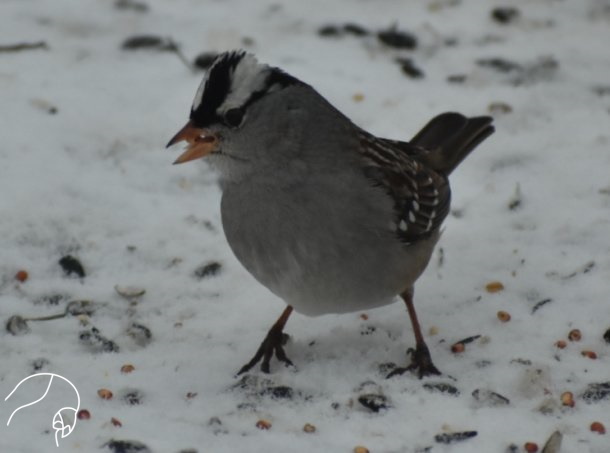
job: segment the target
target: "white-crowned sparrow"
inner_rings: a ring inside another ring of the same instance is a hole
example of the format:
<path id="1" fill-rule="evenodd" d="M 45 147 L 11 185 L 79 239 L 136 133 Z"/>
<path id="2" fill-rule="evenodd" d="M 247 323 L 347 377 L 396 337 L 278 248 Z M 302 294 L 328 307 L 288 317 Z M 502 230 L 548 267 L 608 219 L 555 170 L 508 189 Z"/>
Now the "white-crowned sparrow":
<path id="1" fill-rule="evenodd" d="M 447 177 L 474 148 L 494 131 L 491 117 L 467 118 L 459 113 L 444 113 L 434 118 L 408 143 L 375 137 L 354 124 L 310 86 L 277 68 L 258 63 L 253 55 L 239 50 L 220 54 L 209 69 L 195 96 L 188 123 L 170 140 L 168 147 L 183 140 L 188 142 L 186 150 L 174 163 L 180 163 L 203 157 L 218 170 L 222 192 L 221 209 L 223 227 L 230 247 L 243 266 L 261 283 L 285 301 L 288 306 L 270 330 L 253 359 L 237 373 L 246 372 L 262 359 L 261 369 L 267 373 L 273 353 L 280 361 L 291 364 L 283 349 L 283 329 L 292 310 L 311 316 L 358 311 L 392 303 L 399 294 L 405 301 L 415 334 L 416 346 L 411 352 L 411 364 L 390 374 L 413 370 L 421 376 L 439 373 L 432 362 L 413 307 L 413 284 L 426 267 L 440 234 L 439 229 L 449 211 L 450 191 Z"/>

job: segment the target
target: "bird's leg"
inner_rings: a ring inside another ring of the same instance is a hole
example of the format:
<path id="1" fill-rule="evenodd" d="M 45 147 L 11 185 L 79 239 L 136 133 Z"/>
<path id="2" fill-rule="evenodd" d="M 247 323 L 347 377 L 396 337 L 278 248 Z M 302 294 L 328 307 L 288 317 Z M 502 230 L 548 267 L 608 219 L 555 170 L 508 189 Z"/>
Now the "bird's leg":
<path id="1" fill-rule="evenodd" d="M 416 345 L 415 349 L 410 348 L 407 352 L 411 355 L 411 362 L 407 367 L 394 369 L 387 377 L 387 379 L 396 375 L 400 375 L 407 371 L 417 372 L 420 379 L 425 376 L 432 375 L 441 375 L 439 371 L 434 365 L 431 358 L 428 347 L 425 343 L 413 303 L 413 290 L 411 288 L 400 295 L 406 304 L 416 340 Z"/>
<path id="2" fill-rule="evenodd" d="M 270 373 L 270 361 L 274 353 L 278 360 L 288 365 L 293 366 L 292 362 L 286 355 L 283 346 L 286 343 L 287 335 L 283 333 L 283 329 L 289 317 L 293 310 L 292 306 L 288 305 L 276 322 L 270 329 L 253 358 L 238 371 L 237 375 L 240 375 L 248 371 L 262 359 L 261 370 L 265 373 Z"/>

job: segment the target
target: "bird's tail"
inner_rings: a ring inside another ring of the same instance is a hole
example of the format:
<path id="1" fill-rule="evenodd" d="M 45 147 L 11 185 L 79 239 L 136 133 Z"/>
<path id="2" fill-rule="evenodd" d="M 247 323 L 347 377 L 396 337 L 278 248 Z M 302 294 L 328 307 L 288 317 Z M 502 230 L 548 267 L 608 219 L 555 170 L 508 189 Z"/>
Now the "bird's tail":
<path id="1" fill-rule="evenodd" d="M 424 148 L 426 151 L 418 155 L 419 159 L 438 172 L 449 175 L 473 149 L 495 131 L 491 117 L 485 116 L 468 118 L 458 113 L 446 112 L 435 117 L 411 140 L 411 144 Z"/>

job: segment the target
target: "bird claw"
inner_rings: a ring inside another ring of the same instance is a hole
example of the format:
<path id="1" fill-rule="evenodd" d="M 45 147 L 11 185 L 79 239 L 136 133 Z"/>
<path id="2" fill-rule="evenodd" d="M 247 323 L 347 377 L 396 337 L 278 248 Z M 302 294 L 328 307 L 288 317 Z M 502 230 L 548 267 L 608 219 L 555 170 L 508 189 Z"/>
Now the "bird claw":
<path id="1" fill-rule="evenodd" d="M 420 380 L 425 376 L 436 375 L 441 375 L 441 373 L 435 366 L 432 361 L 428 348 L 425 343 L 417 344 L 415 349 L 411 348 L 407 349 L 407 354 L 411 356 L 411 363 L 406 367 L 396 368 L 386 376 L 387 379 L 399 375 L 401 375 L 408 371 L 411 372 L 416 372 Z"/>
<path id="2" fill-rule="evenodd" d="M 280 330 L 272 328 L 268 333 L 253 358 L 238 371 L 236 376 L 238 376 L 249 371 L 259 362 L 261 362 L 260 370 L 268 375 L 270 372 L 270 361 L 274 355 L 279 361 L 284 363 L 287 366 L 294 366 L 292 362 L 287 356 L 283 348 L 283 346 L 287 343 L 289 336 Z"/>

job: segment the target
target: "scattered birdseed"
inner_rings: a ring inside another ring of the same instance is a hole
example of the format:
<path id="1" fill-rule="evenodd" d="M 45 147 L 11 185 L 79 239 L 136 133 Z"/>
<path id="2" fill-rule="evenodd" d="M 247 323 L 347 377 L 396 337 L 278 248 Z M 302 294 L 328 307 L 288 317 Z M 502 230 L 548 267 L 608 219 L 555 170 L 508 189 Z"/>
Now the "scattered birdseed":
<path id="1" fill-rule="evenodd" d="M 175 51 L 176 45 L 172 40 L 154 35 L 135 35 L 124 40 L 121 46 L 122 50 L 133 50 L 148 49 L 160 51 Z"/>
<path id="2" fill-rule="evenodd" d="M 131 337 L 138 346 L 143 347 L 147 346 L 152 340 L 152 333 L 150 329 L 142 324 L 133 322 L 126 331 L 126 334 Z"/>
<path id="3" fill-rule="evenodd" d="M 116 418 L 114 417 L 112 417 L 111 420 L 111 424 L 116 427 L 122 427 L 122 422 Z"/>
<path id="4" fill-rule="evenodd" d="M 322 36 L 323 37 L 333 37 L 340 36 L 341 34 L 341 28 L 336 25 L 324 25 L 318 29 L 318 35 Z"/>
<path id="5" fill-rule="evenodd" d="M 590 427 L 590 431 L 595 432 L 601 435 L 605 434 L 606 430 L 605 431 L 605 426 L 600 422 L 596 422 L 598 421 L 591 423 Z"/>
<path id="6" fill-rule="evenodd" d="M 303 427 L 303 431 L 307 433 L 313 433 L 316 431 L 316 427 L 313 425 L 309 423 L 306 423 Z"/>
<path id="7" fill-rule="evenodd" d="M 40 358 L 33 360 L 31 363 L 32 371 L 37 372 L 43 369 L 43 368 L 47 368 L 50 363 L 49 359 L 44 358 Z"/>
<path id="8" fill-rule="evenodd" d="M 30 102 L 32 106 L 49 114 L 54 115 L 58 113 L 58 108 L 50 102 L 43 99 L 35 98 L 30 101 Z"/>
<path id="9" fill-rule="evenodd" d="M 131 364 L 125 364 L 120 368 L 121 373 L 126 374 L 133 372 L 135 369 L 135 367 Z"/>
<path id="10" fill-rule="evenodd" d="M 461 353 L 465 351 L 465 346 L 463 343 L 457 342 L 459 343 L 454 343 L 451 347 L 451 351 L 454 353 Z"/>
<path id="11" fill-rule="evenodd" d="M 86 409 L 82 409 L 78 411 L 77 415 L 77 419 L 82 420 L 88 420 L 92 417 L 91 416 L 90 412 Z"/>
<path id="12" fill-rule="evenodd" d="M 524 450 L 528 453 L 536 453 L 538 450 L 538 446 L 536 443 L 532 442 L 526 442 L 524 445 Z"/>
<path id="13" fill-rule="evenodd" d="M 593 360 L 597 359 L 597 355 L 594 351 L 588 350 L 584 350 L 580 352 L 583 356 Z"/>
<path id="14" fill-rule="evenodd" d="M 497 7 L 492 9 L 491 14 L 492 19 L 498 23 L 504 25 L 511 23 L 518 19 L 520 15 L 520 11 L 516 8 L 512 7 Z"/>
<path id="15" fill-rule="evenodd" d="M 590 261 L 585 264 L 571 273 L 562 275 L 557 271 L 551 271 L 546 273 L 546 277 L 563 280 L 567 280 L 575 277 L 580 274 L 585 274 L 590 272 L 596 265 L 595 261 Z"/>
<path id="16" fill-rule="evenodd" d="M 482 389 L 475 389 L 472 393 L 472 395 L 477 402 L 483 405 L 490 407 L 495 407 L 509 405 L 511 400 L 497 393 L 490 390 Z"/>
<path id="17" fill-rule="evenodd" d="M 610 343 L 610 328 L 604 333 L 603 338 L 606 343 Z"/>
<path id="18" fill-rule="evenodd" d="M 363 446 L 357 446 L 353 448 L 353 453 L 370 453 L 369 449 Z"/>
<path id="19" fill-rule="evenodd" d="M 27 271 L 23 270 L 18 270 L 15 275 L 15 279 L 19 281 L 20 282 L 25 282 L 28 278 L 29 276 Z"/>
<path id="20" fill-rule="evenodd" d="M 493 281 L 486 284 L 485 288 L 488 293 L 495 293 L 504 290 L 504 286 L 501 282 L 497 281 Z"/>
<path id="21" fill-rule="evenodd" d="M 424 73 L 420 68 L 416 66 L 415 62 L 410 58 L 397 58 L 395 61 L 399 64 L 403 73 L 407 76 L 413 79 L 420 79 L 424 77 Z"/>
<path id="22" fill-rule="evenodd" d="M 270 396 L 275 399 L 293 399 L 294 392 L 292 388 L 288 386 L 280 386 L 272 386 L 264 388 L 261 392 L 261 395 L 266 396 Z"/>
<path id="23" fill-rule="evenodd" d="M 460 396 L 460 391 L 456 387 L 448 383 L 441 382 L 437 383 L 427 383 L 423 384 L 423 388 L 429 391 L 433 392 L 442 393 L 454 396 Z"/>
<path id="24" fill-rule="evenodd" d="M 397 48 L 402 49 L 407 49 L 411 50 L 417 48 L 417 38 L 412 34 L 408 32 L 404 31 L 400 31 L 394 26 L 393 26 L 385 30 L 379 31 L 377 34 L 377 38 L 384 44 L 389 47 Z"/>
<path id="25" fill-rule="evenodd" d="M 133 406 L 142 404 L 144 399 L 144 394 L 140 390 L 134 389 L 128 389 L 121 392 L 120 399 L 129 405 Z"/>
<path id="26" fill-rule="evenodd" d="M 532 311 L 531 313 L 533 314 L 545 305 L 553 301 L 552 299 L 548 298 L 538 302 L 533 306 Z"/>
<path id="27" fill-rule="evenodd" d="M 146 3 L 133 0 L 117 0 L 114 5 L 116 9 L 126 10 L 130 10 L 138 12 L 143 13 L 148 11 L 148 6 Z"/>
<path id="28" fill-rule="evenodd" d="M 126 440 L 115 440 L 113 439 L 101 446 L 110 449 L 114 453 L 151 453 L 151 450 L 144 444 L 138 441 Z"/>
<path id="29" fill-rule="evenodd" d="M 483 59 L 476 60 L 476 64 L 482 67 L 490 68 L 502 73 L 517 71 L 522 71 L 523 67 L 519 64 L 502 58 L 487 58 Z"/>
<path id="30" fill-rule="evenodd" d="M 555 342 L 555 346 L 560 349 L 562 349 L 566 348 L 567 344 L 564 340 L 557 340 L 559 341 Z"/>
<path id="31" fill-rule="evenodd" d="M 497 312 L 497 317 L 501 322 L 505 323 L 511 320 L 511 316 L 508 312 L 500 310 L 500 311 Z"/>
<path id="32" fill-rule="evenodd" d="M 114 342 L 104 337 L 96 327 L 92 327 L 88 330 L 84 330 L 79 333 L 79 341 L 84 345 L 89 348 L 90 351 L 95 353 L 100 352 L 119 352 L 119 346 Z"/>
<path id="33" fill-rule="evenodd" d="M 465 349 L 465 345 L 469 343 L 473 342 L 478 339 L 481 338 L 481 335 L 475 335 L 463 339 L 454 343 L 451 347 L 451 351 L 455 353 L 459 353 L 464 351 Z"/>
<path id="34" fill-rule="evenodd" d="M 219 273 L 222 267 L 221 263 L 214 261 L 205 264 L 197 268 L 194 272 L 194 276 L 199 279 L 215 276 Z"/>
<path id="35" fill-rule="evenodd" d="M 64 271 L 67 276 L 74 274 L 83 279 L 86 275 L 85 271 L 82 265 L 79 260 L 74 257 L 70 255 L 64 255 L 58 262 Z"/>
<path id="36" fill-rule="evenodd" d="M 259 429 L 264 430 L 268 430 L 272 427 L 272 423 L 270 421 L 263 419 L 261 419 L 256 422 L 256 427 Z"/>
<path id="37" fill-rule="evenodd" d="M 568 334 L 568 338 L 569 340 L 574 342 L 579 341 L 582 339 L 582 334 L 580 330 L 578 329 L 572 329 Z"/>
<path id="38" fill-rule="evenodd" d="M 448 444 L 459 442 L 472 438 L 478 435 L 478 431 L 463 431 L 465 432 L 444 433 L 438 434 L 433 437 L 437 443 Z"/>
<path id="39" fill-rule="evenodd" d="M 508 203 L 508 206 L 509 210 L 514 211 L 520 207 L 522 202 L 522 197 L 520 185 L 521 184 L 517 183 L 515 189 L 515 191 Z"/>
<path id="40" fill-rule="evenodd" d="M 561 444 L 563 436 L 560 431 L 554 431 L 551 435 L 545 444 L 543 448 L 541 453 L 560 453 Z"/>
<path id="41" fill-rule="evenodd" d="M 467 79 L 467 76 L 464 74 L 455 74 L 447 76 L 447 82 L 456 84 L 460 84 L 464 83 Z"/>
<path id="42" fill-rule="evenodd" d="M 603 400 L 610 399 L 610 380 L 609 382 L 597 383 L 592 383 L 588 385 L 586 389 L 580 397 L 587 403 L 591 403 L 598 402 Z"/>
<path id="43" fill-rule="evenodd" d="M 113 393 L 108 389 L 102 388 L 97 391 L 98 396 L 102 399 L 107 400 L 108 400 L 112 399 L 113 395 Z"/>
<path id="44" fill-rule="evenodd" d="M 318 35 L 325 37 L 340 37 L 347 34 L 352 35 L 358 37 L 366 36 L 370 33 L 367 29 L 360 25 L 352 23 L 347 23 L 343 25 L 338 25 L 330 24 L 322 26 L 318 30 Z"/>
<path id="45" fill-rule="evenodd" d="M 358 37 L 365 36 L 369 34 L 369 31 L 364 27 L 358 24 L 352 23 L 348 23 L 344 24 L 343 29 L 346 34 L 351 34 Z"/>
<path id="46" fill-rule="evenodd" d="M 512 113 L 513 109 L 512 106 L 507 103 L 499 101 L 489 103 L 487 110 L 492 115 L 503 115 L 507 114 Z"/>
<path id="47" fill-rule="evenodd" d="M 574 407 L 575 405 L 574 397 L 572 392 L 566 391 L 561 394 L 560 399 L 562 403 L 562 405 L 570 407 Z"/>
<path id="48" fill-rule="evenodd" d="M 91 301 L 85 300 L 76 300 L 69 302 L 66 306 L 64 315 L 79 316 L 84 315 L 88 316 L 92 316 L 95 312 L 94 305 Z"/>
<path id="49" fill-rule="evenodd" d="M 379 394 L 365 394 L 358 397 L 358 402 L 365 407 L 376 413 L 381 410 L 390 408 L 391 406 L 386 396 Z"/>
<path id="50" fill-rule="evenodd" d="M 137 298 L 142 296 L 146 293 L 146 289 L 137 287 L 121 286 L 115 284 L 114 288 L 117 293 L 121 296 L 129 300 Z"/>

